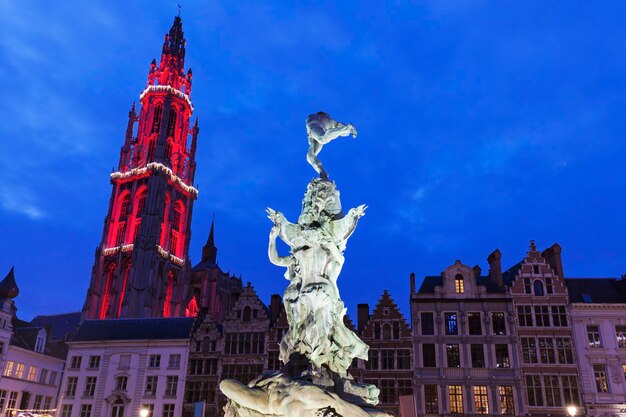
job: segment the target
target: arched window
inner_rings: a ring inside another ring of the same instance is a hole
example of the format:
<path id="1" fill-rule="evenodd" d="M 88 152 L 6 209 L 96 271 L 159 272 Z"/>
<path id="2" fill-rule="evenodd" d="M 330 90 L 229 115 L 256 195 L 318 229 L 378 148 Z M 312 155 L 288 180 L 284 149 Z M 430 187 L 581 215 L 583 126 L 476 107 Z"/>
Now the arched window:
<path id="1" fill-rule="evenodd" d="M 184 207 L 181 201 L 177 201 L 175 205 L 174 210 L 172 222 L 172 229 L 176 231 L 180 231 L 182 223 L 182 214 L 184 210 Z"/>
<path id="2" fill-rule="evenodd" d="M 147 193 L 147 192 L 146 188 L 142 188 L 139 192 L 137 200 L 137 206 L 135 212 L 135 217 L 137 218 L 141 218 L 146 199 Z"/>
<path id="3" fill-rule="evenodd" d="M 162 118 L 163 109 L 161 106 L 157 106 L 154 111 L 151 133 L 157 133 L 159 130 Z"/>
<path id="4" fill-rule="evenodd" d="M 149 142 L 148 151 L 147 161 L 145 162 L 151 162 L 153 161 L 156 144 L 156 138 L 152 138 Z"/>
<path id="5" fill-rule="evenodd" d="M 111 417 L 123 417 L 124 413 L 124 403 L 122 399 L 117 399 L 113 405 L 112 406 Z"/>
<path id="6" fill-rule="evenodd" d="M 455 277 L 455 292 L 458 294 L 463 294 L 464 292 L 464 279 L 463 275 L 459 274 L 458 273 Z"/>
<path id="7" fill-rule="evenodd" d="M 172 137 L 174 136 L 176 119 L 177 117 L 176 109 L 173 106 L 170 110 L 168 120 L 168 128 L 167 133 L 168 131 L 168 136 Z"/>
<path id="8" fill-rule="evenodd" d="M 120 221 L 125 221 L 128 216 L 128 212 L 130 203 L 130 193 L 126 192 L 128 193 L 123 194 L 120 199 L 120 207 L 118 219 Z"/>
<path id="9" fill-rule="evenodd" d="M 542 296 L 544 295 L 544 291 L 543 284 L 541 280 L 535 280 L 533 284 L 534 290 L 534 294 L 537 296 Z"/>
<path id="10" fill-rule="evenodd" d="M 245 306 L 243 310 L 243 321 L 250 321 L 251 319 L 251 309 L 249 306 Z"/>
<path id="11" fill-rule="evenodd" d="M 186 308 L 185 313 L 186 317 L 196 317 L 198 313 L 198 306 L 195 297 L 192 297 Z"/>
<path id="12" fill-rule="evenodd" d="M 391 340 L 392 328 L 390 324 L 388 323 L 386 323 L 382 325 L 382 332 L 383 340 Z"/>

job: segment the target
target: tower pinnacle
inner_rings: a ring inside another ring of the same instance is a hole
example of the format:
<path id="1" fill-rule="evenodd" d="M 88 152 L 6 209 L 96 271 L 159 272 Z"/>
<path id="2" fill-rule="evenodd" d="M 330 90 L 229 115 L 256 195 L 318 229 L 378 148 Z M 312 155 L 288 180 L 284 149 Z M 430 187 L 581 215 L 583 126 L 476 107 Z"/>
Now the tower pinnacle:
<path id="1" fill-rule="evenodd" d="M 214 233 L 214 216 L 211 225 L 209 236 L 205 245 L 203 248 L 202 257 L 203 262 L 209 261 L 214 264 L 216 264 L 217 251 L 217 247 L 215 246 Z"/>

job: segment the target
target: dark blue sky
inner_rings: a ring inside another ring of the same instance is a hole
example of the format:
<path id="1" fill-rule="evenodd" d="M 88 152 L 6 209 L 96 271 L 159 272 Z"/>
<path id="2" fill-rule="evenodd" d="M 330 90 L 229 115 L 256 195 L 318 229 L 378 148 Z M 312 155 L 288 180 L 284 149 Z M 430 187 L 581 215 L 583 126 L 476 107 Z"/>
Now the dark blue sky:
<path id="1" fill-rule="evenodd" d="M 219 265 L 253 283 L 264 300 L 285 287 L 283 272 L 266 259 L 267 235 L 271 225 L 263 210 L 270 205 L 295 221 L 306 184 L 315 174 L 304 158 L 307 147 L 304 120 L 309 113 L 323 109 L 339 120 L 357 125 L 359 138 L 336 141 L 323 150 L 320 157 L 341 191 L 344 209 L 365 203 L 371 206 L 348 244 L 345 267 L 338 283 L 352 316 L 357 302 L 374 303 L 387 288 L 408 315 L 408 274 L 414 270 L 418 276 L 437 274 L 456 260 L 488 270 L 485 258 L 494 248 L 502 250 L 504 269 L 522 259 L 532 238 L 542 249 L 558 241 L 563 247 L 564 266 L 567 276 L 617 276 L 625 272 L 626 152 L 626 2 L 538 1 L 513 2 L 458 0 L 410 2 L 302 2 L 288 7 L 284 2 L 181 2 L 182 14 L 187 43 L 187 64 L 194 72 L 193 100 L 200 123 L 197 180 L 201 190 L 194 212 L 191 258 L 197 263 L 215 211 Z M 0 271 L 3 275 L 14 263 L 21 292 L 17 302 L 22 318 L 81 309 L 110 194 L 109 173 L 117 161 L 130 106 L 144 87 L 150 60 L 159 56 L 164 35 L 176 13 L 176 1 L 112 2 L 39 2 L 19 0 L 0 3 L 0 77 L 2 84 L 0 143 Z"/>

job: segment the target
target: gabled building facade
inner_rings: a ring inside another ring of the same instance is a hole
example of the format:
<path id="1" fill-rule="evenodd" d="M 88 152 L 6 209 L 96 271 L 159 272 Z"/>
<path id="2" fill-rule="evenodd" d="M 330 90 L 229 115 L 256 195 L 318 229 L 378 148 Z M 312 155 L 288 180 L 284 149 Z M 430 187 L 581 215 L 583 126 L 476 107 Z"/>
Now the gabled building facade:
<path id="1" fill-rule="evenodd" d="M 415 276 L 411 274 L 411 316 L 414 338 L 414 378 L 416 413 L 420 415 L 481 414 L 524 416 L 524 410 L 515 323 L 515 316 L 512 298 L 502 283 L 495 258 L 499 260 L 499 252 L 495 251 L 490 257 L 492 265 L 489 276 L 481 276 L 481 270 L 477 267 L 472 268 L 457 261 L 442 272 L 440 276 L 426 276 L 417 292 L 415 286 Z"/>

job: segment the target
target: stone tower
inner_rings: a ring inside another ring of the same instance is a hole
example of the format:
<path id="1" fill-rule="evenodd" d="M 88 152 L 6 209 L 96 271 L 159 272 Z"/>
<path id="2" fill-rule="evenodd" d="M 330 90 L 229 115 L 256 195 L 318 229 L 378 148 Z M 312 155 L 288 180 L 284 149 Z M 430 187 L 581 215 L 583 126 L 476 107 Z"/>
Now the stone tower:
<path id="1" fill-rule="evenodd" d="M 112 192 L 101 241 L 96 250 L 91 279 L 82 314 L 82 319 L 100 319 L 130 317 L 166 317 L 185 316 L 190 270 L 188 254 L 193 203 L 199 193 L 193 186 L 197 137 L 199 130 L 197 120 L 191 125 L 193 106 L 190 99 L 192 80 L 192 70 L 184 71 L 185 42 L 181 18 L 177 16 L 164 42 L 159 63 L 153 58 L 150 66 L 146 88 L 140 95 L 140 109 L 131 108 L 117 171 L 111 174 Z"/>

